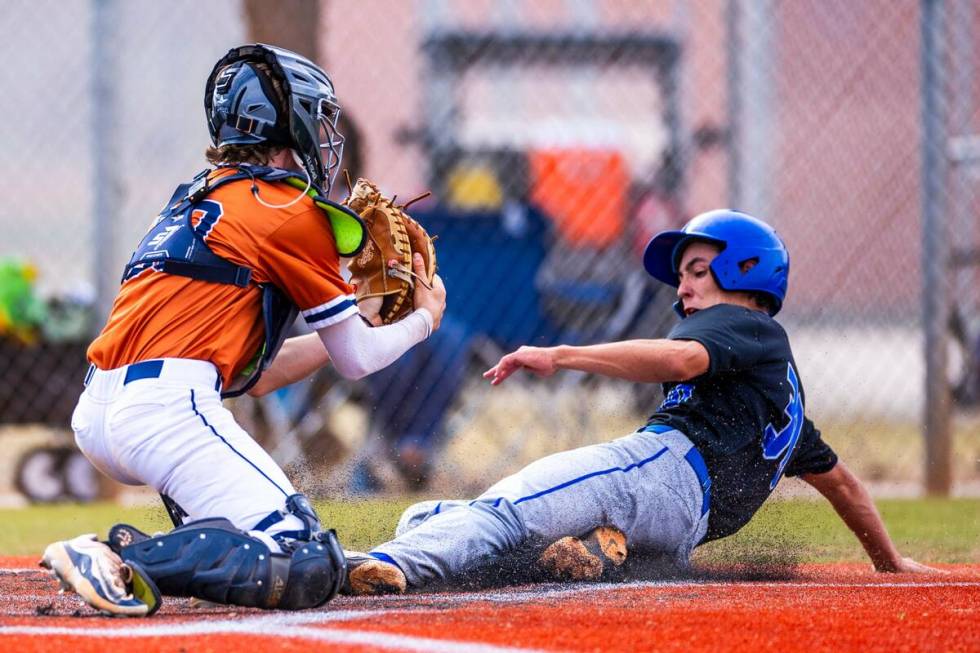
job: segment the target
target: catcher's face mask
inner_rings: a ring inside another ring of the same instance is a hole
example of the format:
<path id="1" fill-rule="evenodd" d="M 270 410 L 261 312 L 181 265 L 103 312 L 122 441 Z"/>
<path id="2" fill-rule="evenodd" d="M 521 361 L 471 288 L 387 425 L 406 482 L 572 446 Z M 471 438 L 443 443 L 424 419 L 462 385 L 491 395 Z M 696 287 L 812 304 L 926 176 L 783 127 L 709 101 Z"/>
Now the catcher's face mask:
<path id="1" fill-rule="evenodd" d="M 340 114 L 339 106 L 325 98 L 320 100 L 317 111 L 318 139 L 321 161 L 324 168 L 325 176 L 324 184 L 327 194 L 331 189 L 343 156 L 344 137 L 338 129 L 338 122 Z"/>

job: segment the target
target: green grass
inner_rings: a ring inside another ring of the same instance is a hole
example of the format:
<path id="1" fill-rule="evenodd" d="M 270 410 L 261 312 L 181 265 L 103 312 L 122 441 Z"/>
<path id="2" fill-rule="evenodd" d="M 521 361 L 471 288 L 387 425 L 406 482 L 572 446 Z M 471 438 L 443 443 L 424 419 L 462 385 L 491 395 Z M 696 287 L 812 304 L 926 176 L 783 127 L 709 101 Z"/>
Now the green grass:
<path id="1" fill-rule="evenodd" d="M 737 560 L 748 561 L 779 560 L 801 562 L 867 561 L 860 544 L 826 502 L 806 500 L 769 501 L 743 530 L 731 537 L 707 544 L 698 551 L 698 559 L 717 562 Z M 876 502 L 888 529 L 900 552 L 923 562 L 980 563 L 980 499 L 889 499 Z"/>
<path id="2" fill-rule="evenodd" d="M 698 551 L 697 560 L 727 562 L 787 561 L 802 562 L 867 561 L 859 544 L 824 501 L 786 500 L 768 502 L 748 526 L 731 538 L 707 544 Z M 980 499 L 922 499 L 918 500 L 881 500 L 878 504 L 890 532 L 903 553 L 924 562 L 980 563 Z M 5 526 L 0 533 L 0 555 L 37 555 L 49 542 L 95 531 L 102 537 L 113 523 L 124 521 L 149 531 L 169 529 L 169 522 L 162 508 L 122 508 L 114 504 L 99 503 L 84 505 L 71 504 L 0 510 L 0 520 Z M 336 528 L 345 548 L 363 550 L 381 542 L 390 536 L 401 512 L 411 501 L 368 500 L 343 502 L 318 502 L 318 508 L 325 524 Z"/>

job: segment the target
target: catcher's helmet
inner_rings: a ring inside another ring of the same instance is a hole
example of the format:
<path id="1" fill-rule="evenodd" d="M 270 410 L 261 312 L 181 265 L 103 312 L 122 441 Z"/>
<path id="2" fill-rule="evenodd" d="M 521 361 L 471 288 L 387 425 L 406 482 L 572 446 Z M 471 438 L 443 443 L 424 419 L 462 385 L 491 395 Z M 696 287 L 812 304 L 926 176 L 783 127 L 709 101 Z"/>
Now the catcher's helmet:
<path id="1" fill-rule="evenodd" d="M 211 138 L 214 145 L 262 143 L 287 147 L 295 151 L 312 179 L 328 194 L 342 155 L 343 137 L 336 127 L 340 110 L 331 80 L 321 68 L 303 56 L 275 46 L 255 44 L 233 48 L 214 66 L 206 85 L 205 106 Z M 266 63 L 283 88 L 288 115 L 281 115 L 271 80 L 255 63 Z M 327 150 L 327 161 L 323 159 L 321 148 Z"/>
<path id="2" fill-rule="evenodd" d="M 705 212 L 690 220 L 681 230 L 660 232 L 647 244 L 643 259 L 645 269 L 655 278 L 674 287 L 679 285 L 678 268 L 683 251 L 691 242 L 698 241 L 711 243 L 721 248 L 721 252 L 712 261 L 709 266 L 718 285 L 724 290 L 756 292 L 764 293 L 773 300 L 769 315 L 774 315 L 780 310 L 787 291 L 790 264 L 788 250 L 771 226 L 747 214 L 727 209 Z M 755 266 L 743 273 L 741 264 L 750 260 L 756 261 Z M 684 316 L 678 304 L 674 308 Z"/>

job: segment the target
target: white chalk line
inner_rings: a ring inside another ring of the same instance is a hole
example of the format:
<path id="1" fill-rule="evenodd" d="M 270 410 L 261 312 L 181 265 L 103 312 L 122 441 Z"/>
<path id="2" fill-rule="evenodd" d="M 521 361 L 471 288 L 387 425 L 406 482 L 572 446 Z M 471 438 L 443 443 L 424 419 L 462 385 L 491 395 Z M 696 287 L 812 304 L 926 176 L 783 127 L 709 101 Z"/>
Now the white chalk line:
<path id="1" fill-rule="evenodd" d="M 388 649 L 443 653 L 451 653 L 457 651 L 464 653 L 537 653 L 536 649 L 497 646 L 481 643 L 447 640 L 356 630 L 327 630 L 308 627 L 293 627 L 288 630 L 258 629 L 251 624 L 217 622 L 212 624 L 199 624 L 192 628 L 173 626 L 169 628 L 145 629 L 90 629 L 13 627 L 0 630 L 0 637 L 6 635 L 29 636 L 64 636 L 90 638 L 109 638 L 175 637 L 188 636 L 245 634 L 255 636 L 265 636 L 290 639 L 314 640 L 341 644 L 362 645 Z"/>
<path id="2" fill-rule="evenodd" d="M 230 620 L 113 628 L 90 628 L 15 626 L 0 627 L 0 636 L 61 636 L 91 638 L 181 637 L 226 634 L 239 634 L 319 641 L 409 651 L 431 651 L 438 653 L 538 653 L 537 649 L 499 646 L 476 642 L 421 637 L 371 631 L 315 628 L 310 626 L 390 614 L 391 610 L 354 610 L 341 612 L 319 613 L 297 613 Z"/>

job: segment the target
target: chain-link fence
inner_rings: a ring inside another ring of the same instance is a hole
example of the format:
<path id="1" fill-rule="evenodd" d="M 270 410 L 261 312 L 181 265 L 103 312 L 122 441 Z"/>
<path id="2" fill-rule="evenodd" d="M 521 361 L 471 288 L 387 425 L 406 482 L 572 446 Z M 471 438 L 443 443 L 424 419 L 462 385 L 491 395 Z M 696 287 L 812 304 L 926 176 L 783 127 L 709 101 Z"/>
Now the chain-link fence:
<path id="1" fill-rule="evenodd" d="M 833 445 L 875 480 L 924 482 L 923 430 L 937 443 L 949 435 L 952 474 L 961 490 L 979 479 L 980 438 L 975 409 L 980 399 L 980 219 L 980 71 L 975 42 L 980 35 L 980 7 L 968 0 L 783 2 L 773 0 L 639 3 L 592 0 L 468 2 L 462 0 L 166 3 L 79 0 L 65 3 L 9 2 L 4 15 L 8 92 L 3 94 L 6 196 L 0 256 L 31 262 L 38 270 L 36 292 L 55 308 L 33 344 L 6 343 L 1 423 L 39 417 L 8 406 L 48 406 L 50 392 L 71 398 L 72 391 L 48 381 L 67 369 L 74 375 L 84 343 L 73 306 L 92 306 L 98 328 L 125 258 L 172 188 L 204 166 L 203 83 L 212 64 L 227 48 L 254 36 L 314 55 L 333 76 L 347 120 L 347 165 L 403 198 L 432 189 L 417 216 L 438 237 L 439 267 L 449 289 L 449 311 L 438 335 L 385 372 L 354 386 L 324 376 L 259 402 L 239 401 L 235 408 L 282 462 L 310 472 L 301 484 L 329 491 L 436 485 L 469 491 L 550 450 L 611 438 L 635 427 L 658 405 L 658 389 L 564 374 L 546 382 L 520 380 L 490 391 L 478 376 L 499 354 L 522 344 L 582 343 L 664 335 L 673 323 L 672 291 L 644 275 L 639 257 L 649 236 L 710 208 L 734 206 L 772 222 L 790 247 L 793 267 L 788 298 L 780 319 L 789 330 L 807 393 L 808 409 Z M 57 357 L 41 353 L 53 340 L 70 350 Z M 43 421 L 67 421 L 49 410 Z"/>

